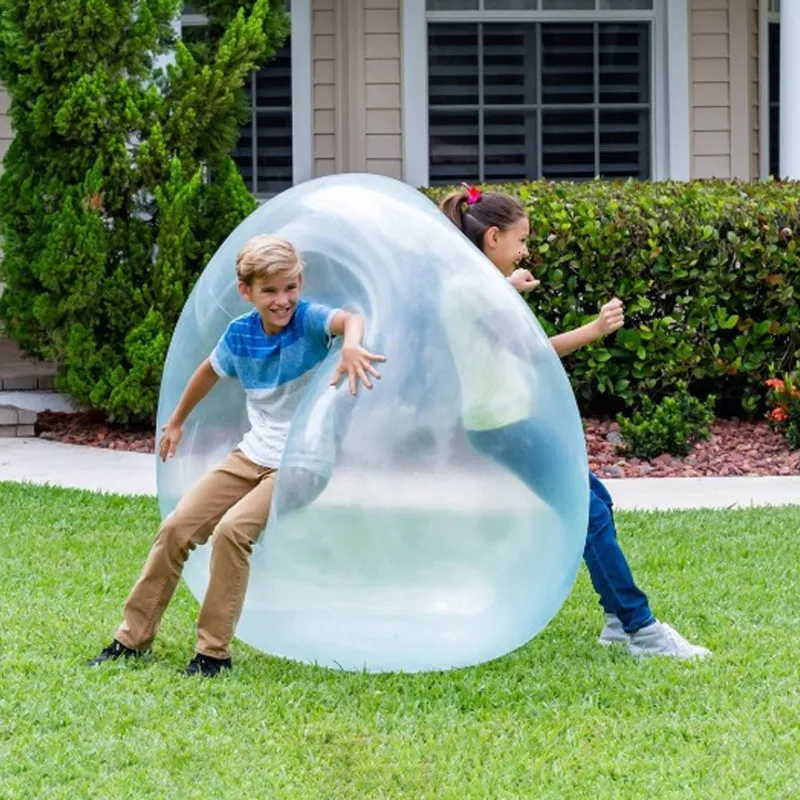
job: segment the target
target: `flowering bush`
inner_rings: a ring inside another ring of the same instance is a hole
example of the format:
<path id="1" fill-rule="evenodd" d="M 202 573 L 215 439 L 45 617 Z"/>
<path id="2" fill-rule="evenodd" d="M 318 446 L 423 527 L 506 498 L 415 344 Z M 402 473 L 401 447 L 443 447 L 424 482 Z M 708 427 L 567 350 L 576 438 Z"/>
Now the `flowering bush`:
<path id="1" fill-rule="evenodd" d="M 775 378 L 765 381 L 769 391 L 767 402 L 771 410 L 766 415 L 773 428 L 783 433 L 789 446 L 793 449 L 800 449 L 800 390 L 796 376 L 792 375 L 781 379 Z"/>

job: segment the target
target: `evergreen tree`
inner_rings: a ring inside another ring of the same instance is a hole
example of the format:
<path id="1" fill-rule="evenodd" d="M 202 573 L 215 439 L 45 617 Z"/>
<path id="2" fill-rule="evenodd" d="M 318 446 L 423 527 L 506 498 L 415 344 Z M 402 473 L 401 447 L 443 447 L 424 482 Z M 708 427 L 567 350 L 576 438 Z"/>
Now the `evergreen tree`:
<path id="1" fill-rule="evenodd" d="M 209 17 L 209 25 L 193 45 L 177 40 L 174 25 L 182 10 L 182 0 L 0 0 L 0 79 L 9 94 L 14 139 L 6 155 L 0 185 L 1 280 L 7 285 L 0 306 L 6 330 L 26 352 L 59 364 L 58 387 L 82 403 L 104 410 L 111 419 L 122 421 L 153 419 L 162 369 L 173 328 L 197 276 L 229 232 L 256 206 L 229 154 L 238 136 L 244 107 L 243 88 L 251 71 L 266 62 L 286 38 L 289 23 L 282 2 L 213 0 L 192 4 Z"/>

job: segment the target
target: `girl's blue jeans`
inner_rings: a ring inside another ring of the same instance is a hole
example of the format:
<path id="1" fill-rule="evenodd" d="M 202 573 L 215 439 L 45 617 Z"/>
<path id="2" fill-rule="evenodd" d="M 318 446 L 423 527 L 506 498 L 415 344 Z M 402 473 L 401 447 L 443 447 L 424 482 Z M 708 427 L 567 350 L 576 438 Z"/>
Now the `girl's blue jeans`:
<path id="1" fill-rule="evenodd" d="M 592 582 L 604 611 L 619 618 L 626 632 L 632 633 L 655 621 L 646 595 L 636 584 L 625 556 L 619 544 L 614 519 L 612 498 L 604 485 L 593 473 L 589 472 L 590 492 L 589 518 L 584 557 Z M 547 502 L 555 502 L 555 482 L 537 454 L 556 445 L 546 430 L 530 419 L 493 430 L 466 432 L 471 444 L 480 453 L 508 469 Z"/>

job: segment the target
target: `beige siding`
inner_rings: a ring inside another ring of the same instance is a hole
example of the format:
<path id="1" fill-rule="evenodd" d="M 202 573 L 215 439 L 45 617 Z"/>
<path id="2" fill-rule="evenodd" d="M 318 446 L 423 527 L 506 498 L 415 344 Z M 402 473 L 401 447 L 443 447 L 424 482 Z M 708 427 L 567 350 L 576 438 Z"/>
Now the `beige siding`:
<path id="1" fill-rule="evenodd" d="M 312 0 L 314 107 L 314 158 L 316 175 L 350 171 L 366 171 L 402 178 L 402 156 L 400 38 L 400 0 Z"/>
<path id="2" fill-rule="evenodd" d="M 751 123 L 750 178 L 755 179 L 760 178 L 760 116 L 759 93 L 759 25 L 758 0 L 750 0 L 749 22 L 749 96 Z"/>
<path id="3" fill-rule="evenodd" d="M 366 168 L 368 172 L 384 174 L 401 180 L 403 174 L 400 87 L 401 66 L 400 61 L 400 0 L 365 0 L 365 96 Z"/>
<path id="4" fill-rule="evenodd" d="M 12 138 L 11 123 L 8 115 L 9 97 L 0 84 L 0 174 L 2 174 L 3 168 L 1 163 L 10 143 Z"/>
<path id="5" fill-rule="evenodd" d="M 728 5 L 729 0 L 692 0 L 691 12 L 692 136 L 692 175 L 697 178 L 714 177 L 730 177 L 731 171 L 730 57 Z"/>
<path id="6" fill-rule="evenodd" d="M 335 108 L 336 86 L 336 21 L 334 0 L 312 0 L 312 72 L 314 112 L 313 117 L 313 136 L 314 174 L 318 176 L 336 172 L 336 117 Z"/>
<path id="7" fill-rule="evenodd" d="M 692 143 L 692 175 L 697 178 L 738 178 L 746 180 L 758 175 L 757 29 L 757 0 L 691 0 Z"/>

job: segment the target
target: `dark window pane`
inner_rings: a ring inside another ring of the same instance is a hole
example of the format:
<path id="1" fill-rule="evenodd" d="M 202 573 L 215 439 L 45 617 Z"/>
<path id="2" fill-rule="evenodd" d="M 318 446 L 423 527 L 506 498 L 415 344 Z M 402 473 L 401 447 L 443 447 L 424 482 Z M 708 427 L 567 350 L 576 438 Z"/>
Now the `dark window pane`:
<path id="1" fill-rule="evenodd" d="M 769 61 L 768 65 L 769 77 L 769 174 L 775 177 L 780 177 L 780 109 L 779 105 L 780 95 L 780 23 L 769 23 Z"/>
<path id="2" fill-rule="evenodd" d="M 536 24 L 483 24 L 484 102 L 488 105 L 494 104 L 517 105 L 532 105 L 537 102 L 536 81 Z"/>
<path id="3" fill-rule="evenodd" d="M 593 10 L 595 7 L 595 0 L 542 0 L 542 9 L 547 10 Z"/>
<path id="4" fill-rule="evenodd" d="M 595 177 L 594 113 L 591 109 L 586 111 L 542 111 L 542 148 L 543 176 L 550 179 L 590 179 Z"/>
<path id="5" fill-rule="evenodd" d="M 430 158 L 430 185 L 456 183 L 463 181 L 476 181 L 480 179 L 479 160 L 478 112 L 465 112 L 431 111 L 430 116 L 429 150 Z"/>
<path id="6" fill-rule="evenodd" d="M 769 28 L 769 96 L 770 102 L 780 102 L 780 23 L 770 23 Z"/>
<path id="7" fill-rule="evenodd" d="M 635 10 L 639 9 L 646 10 L 652 10 L 653 6 L 653 0 L 600 0 L 600 9 L 604 10 L 608 9 L 613 10 Z"/>
<path id="8" fill-rule="evenodd" d="M 428 68 L 429 102 L 431 106 L 452 105 L 476 105 L 479 99 L 478 90 L 478 26 L 474 24 L 465 25 L 453 24 L 430 24 L 429 28 L 428 43 Z"/>
<path id="9" fill-rule="evenodd" d="M 650 99 L 650 29 L 647 23 L 638 24 L 600 24 L 599 29 L 599 103 L 648 103 Z"/>
<path id="10" fill-rule="evenodd" d="M 487 22 L 483 23 L 433 23 L 429 24 L 430 74 L 430 182 L 435 185 L 466 180 L 509 181 L 543 178 L 587 180 L 599 174 L 610 177 L 651 177 L 651 23 L 577 23 Z M 479 51 L 484 61 L 478 64 Z"/>
<path id="11" fill-rule="evenodd" d="M 484 10 L 536 10 L 537 6 L 536 0 L 484 0 Z"/>
<path id="12" fill-rule="evenodd" d="M 771 104 L 769 110 L 769 123 L 770 135 L 769 158 L 769 172 L 772 177 L 780 177 L 780 110 L 777 104 Z"/>
<path id="13" fill-rule="evenodd" d="M 239 140 L 232 156 L 250 191 L 259 196 L 275 194 L 291 186 L 293 177 L 292 148 L 291 73 L 290 45 L 288 40 L 272 60 L 262 69 L 251 75 L 246 90 L 251 103 L 256 108 L 251 111 L 252 117 L 241 127 Z M 255 121 L 255 142 L 252 136 Z"/>
<path id="14" fill-rule="evenodd" d="M 261 108 L 271 108 L 276 107 L 291 108 L 291 54 L 290 45 L 288 41 L 278 50 L 274 58 L 262 69 L 256 72 L 255 77 L 256 94 L 255 105 Z"/>
<path id="15" fill-rule="evenodd" d="M 467 10 L 475 10 L 479 8 L 479 0 L 427 0 L 427 10 L 432 11 Z"/>
<path id="16" fill-rule="evenodd" d="M 292 121 L 290 112 L 274 113 L 259 112 L 256 117 L 257 125 L 257 141 L 256 145 L 257 163 L 257 177 L 256 190 L 258 194 L 274 194 L 292 185 Z"/>
<path id="17" fill-rule="evenodd" d="M 542 100 L 543 104 L 581 104 L 594 102 L 594 41 L 593 24 L 542 24 Z"/>
<path id="18" fill-rule="evenodd" d="M 250 191 L 254 193 L 253 154 L 253 146 L 252 127 L 250 121 L 240 129 L 240 136 L 235 149 L 232 154 L 232 158 L 238 167 L 240 173 Z"/>
<path id="19" fill-rule="evenodd" d="M 486 111 L 484 121 L 484 179 L 488 181 L 521 181 L 535 179 L 538 175 L 537 148 L 537 111 Z"/>
<path id="20" fill-rule="evenodd" d="M 599 117 L 600 175 L 607 178 L 623 178 L 628 177 L 649 178 L 651 173 L 650 154 L 650 111 L 601 110 Z"/>

